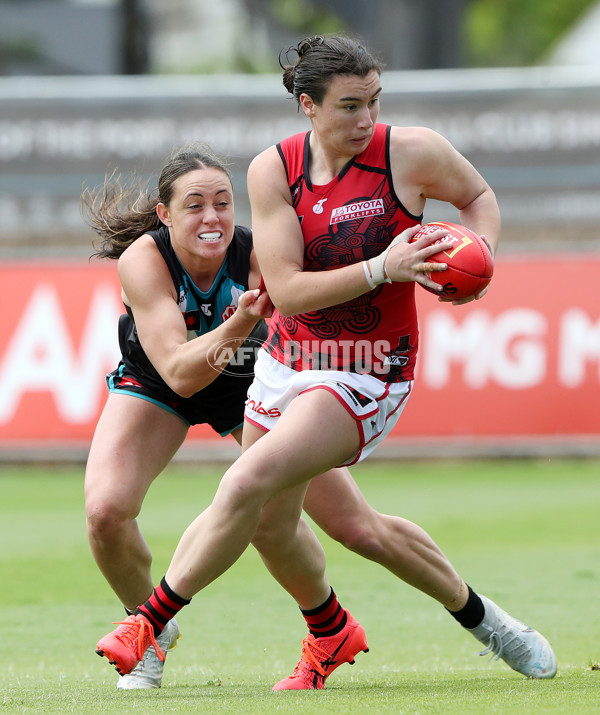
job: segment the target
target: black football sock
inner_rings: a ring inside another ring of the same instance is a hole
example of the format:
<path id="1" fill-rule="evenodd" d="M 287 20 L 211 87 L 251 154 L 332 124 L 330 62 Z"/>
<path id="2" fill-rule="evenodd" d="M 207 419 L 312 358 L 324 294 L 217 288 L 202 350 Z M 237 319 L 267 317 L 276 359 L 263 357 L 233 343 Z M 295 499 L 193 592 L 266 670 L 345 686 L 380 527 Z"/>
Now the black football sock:
<path id="1" fill-rule="evenodd" d="M 452 611 L 446 609 L 462 626 L 468 629 L 473 629 L 480 625 L 483 620 L 485 613 L 485 609 L 480 597 L 467 585 L 469 595 L 466 603 L 464 607 L 458 611 Z"/>

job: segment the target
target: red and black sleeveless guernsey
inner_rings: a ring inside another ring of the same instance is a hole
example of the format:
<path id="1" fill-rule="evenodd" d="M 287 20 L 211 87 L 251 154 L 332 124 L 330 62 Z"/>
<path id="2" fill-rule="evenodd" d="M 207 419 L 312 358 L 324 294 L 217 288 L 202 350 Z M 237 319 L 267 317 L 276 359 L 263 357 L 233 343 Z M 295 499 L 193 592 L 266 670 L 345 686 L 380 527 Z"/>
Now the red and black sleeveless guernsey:
<path id="1" fill-rule="evenodd" d="M 399 233 L 421 221 L 422 216 L 410 215 L 394 192 L 389 159 L 390 126 L 378 123 L 367 149 L 347 163 L 338 176 L 326 185 L 312 185 L 309 174 L 309 132 L 295 135 L 278 144 L 277 148 L 285 167 L 294 207 L 300 221 L 305 244 L 304 271 L 333 270 L 374 257 L 382 252 Z M 269 334 L 264 347 L 275 359 L 296 370 L 315 369 L 330 369 L 370 374 L 386 382 L 413 380 L 418 342 L 418 329 L 413 282 L 385 283 L 355 299 L 320 310 L 283 318 L 276 309 L 270 322 Z"/>

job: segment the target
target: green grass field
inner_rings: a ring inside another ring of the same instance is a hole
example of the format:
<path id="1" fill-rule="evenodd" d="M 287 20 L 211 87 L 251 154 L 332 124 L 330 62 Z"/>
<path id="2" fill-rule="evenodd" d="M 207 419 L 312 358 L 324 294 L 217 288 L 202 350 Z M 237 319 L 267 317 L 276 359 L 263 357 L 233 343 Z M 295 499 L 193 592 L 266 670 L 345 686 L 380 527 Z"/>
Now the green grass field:
<path id="1" fill-rule="evenodd" d="M 343 666 L 331 676 L 324 691 L 271 694 L 272 684 L 292 671 L 306 628 L 292 600 L 274 583 L 251 548 L 229 572 L 196 597 L 178 618 L 184 635 L 177 650 L 168 657 L 162 690 L 117 692 L 115 671 L 94 653 L 95 643 L 124 613 L 94 564 L 86 541 L 81 468 L 0 467 L 0 573 L 3 641 L 0 656 L 0 711 L 27 713 L 47 712 L 370 713 L 583 713 L 600 712 L 600 672 L 593 667 L 600 658 L 600 626 L 598 594 L 600 583 L 600 462 L 593 460 L 565 461 L 372 462 L 353 471 L 368 498 L 379 510 L 400 514 L 422 525 L 445 551 L 468 583 L 519 618 L 542 631 L 554 645 L 560 671 L 553 681 L 531 681 L 510 670 L 502 661 L 489 663 L 478 655 L 480 645 L 454 622 L 437 603 L 404 584 L 379 566 L 363 560 L 321 535 L 327 552 L 329 577 L 340 599 L 366 627 L 371 652 L 358 655 L 355 666 Z M 223 467 L 171 468 L 152 487 L 140 522 L 155 554 L 155 581 L 161 578 L 184 526 L 210 501 Z"/>

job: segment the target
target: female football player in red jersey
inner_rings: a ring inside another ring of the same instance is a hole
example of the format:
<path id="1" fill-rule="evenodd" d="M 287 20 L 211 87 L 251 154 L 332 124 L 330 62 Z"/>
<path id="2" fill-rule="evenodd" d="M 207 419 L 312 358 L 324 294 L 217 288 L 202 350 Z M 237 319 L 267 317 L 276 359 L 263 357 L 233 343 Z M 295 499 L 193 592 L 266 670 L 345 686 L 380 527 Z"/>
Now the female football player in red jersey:
<path id="1" fill-rule="evenodd" d="M 253 540 L 273 576 L 294 596 L 308 622 L 309 634 L 303 641 L 302 656 L 292 675 L 276 684 L 275 689 L 319 689 L 335 668 L 368 646 L 363 628 L 338 602 L 325 574 L 325 556 L 314 534 L 300 517 L 308 483 L 320 474 L 365 458 L 385 438 L 400 416 L 411 392 L 418 340 L 414 290 L 415 281 L 434 289 L 427 258 L 451 243 L 432 244 L 445 235 L 439 231 L 410 243 L 419 226 L 428 197 L 455 205 L 464 224 L 486 238 L 495 251 L 501 222 L 494 193 L 474 167 L 437 133 L 424 128 L 391 127 L 377 123 L 381 90 L 379 62 L 359 42 L 340 36 L 307 38 L 297 45 L 295 61 L 284 67 L 284 84 L 311 123 L 312 129 L 269 148 L 252 161 L 248 176 L 257 258 L 275 310 L 264 347 L 259 353 L 246 410 L 242 455 L 226 473 L 211 505 L 185 530 L 166 575 L 149 599 L 117 629 L 100 640 L 96 648 L 123 672 L 130 670 L 168 621 L 199 591 L 225 571 Z M 530 677 L 547 678 L 556 674 L 554 652 L 544 637 L 508 615 L 485 596 L 479 596 L 461 580 L 439 579 L 444 594 L 422 588 L 446 606 L 460 623 L 512 668 Z M 419 588 L 415 559 L 393 572 Z M 438 555 L 431 559 L 422 551 L 420 564 L 431 569 Z M 337 509 L 324 497 L 323 508 Z M 340 515 L 348 502 L 340 498 Z"/>

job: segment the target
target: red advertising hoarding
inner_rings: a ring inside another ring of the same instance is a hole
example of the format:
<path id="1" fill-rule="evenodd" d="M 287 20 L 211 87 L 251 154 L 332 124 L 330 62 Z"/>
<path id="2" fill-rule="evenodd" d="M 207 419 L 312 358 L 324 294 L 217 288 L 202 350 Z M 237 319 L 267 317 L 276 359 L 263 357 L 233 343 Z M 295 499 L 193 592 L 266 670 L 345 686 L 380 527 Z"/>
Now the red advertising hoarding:
<path id="1" fill-rule="evenodd" d="M 498 257 L 494 279 L 486 298 L 465 306 L 449 306 L 417 287 L 420 315 L 420 350 L 414 394 L 389 441 L 395 438 L 503 438 L 600 437 L 600 299 L 598 289 L 600 255 L 590 254 L 559 256 L 520 254 Z M 53 262 L 4 262 L 0 268 L 0 448 L 30 447 L 89 442 L 106 397 L 105 374 L 114 367 L 118 358 L 117 321 L 122 309 L 115 263 Z M 208 428 L 193 428 L 189 439 L 200 440 L 215 436 Z"/>

